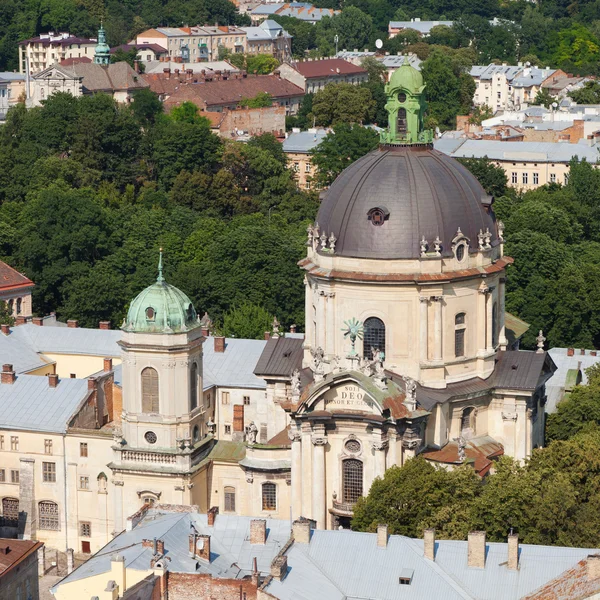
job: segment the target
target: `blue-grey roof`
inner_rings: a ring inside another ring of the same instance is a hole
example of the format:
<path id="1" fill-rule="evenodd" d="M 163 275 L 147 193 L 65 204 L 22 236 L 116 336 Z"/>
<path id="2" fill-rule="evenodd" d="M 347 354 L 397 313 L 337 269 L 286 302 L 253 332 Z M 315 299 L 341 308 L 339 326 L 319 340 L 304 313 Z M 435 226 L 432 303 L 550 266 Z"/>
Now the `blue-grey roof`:
<path id="1" fill-rule="evenodd" d="M 409 21 L 389 21 L 389 28 L 396 29 L 412 29 L 417 31 L 422 34 L 429 34 L 432 28 L 438 26 L 443 26 L 452 27 L 454 23 L 453 21 L 430 21 L 413 20 Z"/>
<path id="2" fill-rule="evenodd" d="M 494 64 L 490 64 L 486 66 L 482 66 L 476 65 L 471 68 L 470 73 L 471 77 L 476 77 L 482 80 L 491 80 L 493 76 L 501 74 L 505 76 L 508 81 L 512 81 L 523 70 L 523 66 L 498 65 Z"/>
<path id="3" fill-rule="evenodd" d="M 39 326 L 31 324 L 27 324 L 12 328 L 9 338 L 21 341 L 35 351 L 40 353 L 73 354 L 113 357 L 120 357 L 120 349 L 117 344 L 122 335 L 120 330 L 108 330 L 79 328 Z"/>
<path id="4" fill-rule="evenodd" d="M 388 55 L 378 58 L 379 62 L 380 62 L 388 69 L 398 68 L 405 63 L 408 58 L 408 64 L 414 68 L 420 71 L 421 61 L 417 55 L 413 53 L 411 53 L 407 55 Z"/>
<path id="5" fill-rule="evenodd" d="M 0 334 L 0 364 L 12 364 L 13 368 L 16 373 L 25 373 L 44 366 L 49 363 L 40 357 L 34 347 L 30 344 L 28 340 L 19 335 L 15 335 L 15 332 L 26 325 L 14 328 L 11 328 L 11 333 L 8 335 Z"/>
<path id="6" fill-rule="evenodd" d="M 293 37 L 276 22 L 270 19 L 267 19 L 258 26 L 252 27 L 241 27 L 247 34 L 248 41 L 253 41 L 274 40 L 280 37 L 290 38 Z"/>
<path id="7" fill-rule="evenodd" d="M 356 50 L 353 51 L 343 50 L 335 53 L 335 58 L 339 58 L 345 60 L 351 61 L 351 59 L 363 58 L 376 56 L 376 52 L 366 50 L 362 51 Z"/>
<path id="8" fill-rule="evenodd" d="M 328 133 L 326 129 L 317 129 L 319 130 L 311 131 L 293 132 L 283 141 L 283 152 L 300 153 L 309 153 L 317 146 L 318 146 Z"/>
<path id="9" fill-rule="evenodd" d="M 582 384 L 587 384 L 587 376 L 584 370 L 600 361 L 600 356 L 592 356 L 589 350 L 584 350 L 584 354 L 581 354 L 581 350 L 575 348 L 573 356 L 567 356 L 568 352 L 567 348 L 552 348 L 548 352 L 558 368 L 546 384 L 546 390 L 548 399 L 545 408 L 546 413 L 551 413 L 555 411 L 558 403 L 562 398 L 565 391 L 565 387 L 568 370 L 579 369 L 582 371 Z"/>
<path id="10" fill-rule="evenodd" d="M 26 75 L 21 73 L 9 72 L 4 72 L 0 71 L 0 78 L 4 80 L 13 81 L 25 81 L 26 77 Z"/>
<path id="11" fill-rule="evenodd" d="M 282 600 L 336 600 L 374 598 L 381 600 L 426 600 L 439 599 L 516 600 L 534 591 L 595 551 L 587 549 L 525 545 L 520 546 L 520 570 L 508 570 L 507 565 L 507 543 L 488 543 L 485 569 L 467 568 L 467 541 L 437 541 L 435 562 L 423 557 L 423 541 L 399 536 L 389 536 L 387 547 L 377 547 L 376 534 L 345 531 L 329 531 L 315 530 L 309 544 L 293 544 L 288 552 L 288 574 L 282 581 L 272 580 L 266 588 L 267 592 Z M 399 575 L 405 570 L 413 570 L 411 586 L 399 585 Z"/>
<path id="12" fill-rule="evenodd" d="M 203 346 L 203 366 L 204 374 L 203 385 L 204 389 L 214 386 L 266 389 L 266 382 L 254 374 L 254 370 L 267 342 L 263 340 L 251 340 L 232 338 L 225 338 L 226 347 L 224 353 L 214 352 L 214 337 L 208 337 Z"/>
<path id="13" fill-rule="evenodd" d="M 492 160 L 523 162 L 540 162 L 567 163 L 573 158 L 585 159 L 589 162 L 596 163 L 599 157 L 598 148 L 594 146 L 556 142 L 513 142 L 490 140 L 472 140 L 464 138 L 458 139 L 442 138 L 434 141 L 434 148 L 455 158 L 480 158 L 487 157 Z"/>
<path id="14" fill-rule="evenodd" d="M 268 14 L 266 15 L 274 14 L 280 9 L 284 6 L 284 3 L 275 3 L 271 4 L 262 4 L 256 7 L 250 11 L 251 14 L 260 15 Z"/>
<path id="15" fill-rule="evenodd" d="M 153 555 L 152 548 L 142 548 L 142 540 L 156 538 L 164 541 L 165 554 L 168 559 L 168 568 L 170 572 L 208 574 L 216 578 L 240 579 L 251 574 L 253 558 L 257 558 L 257 569 L 264 575 L 269 574 L 271 562 L 288 540 L 290 536 L 290 521 L 267 519 L 267 539 L 264 545 L 249 543 L 250 518 L 232 515 L 217 515 L 213 527 L 208 527 L 206 514 L 170 512 L 159 508 L 148 511 L 140 523 L 130 531 L 126 531 L 117 536 L 96 554 L 51 589 L 55 591 L 62 585 L 110 571 L 111 557 L 118 553 L 124 557 L 127 569 L 148 570 Z M 200 535 L 210 535 L 211 562 L 193 559 L 189 555 L 189 534 L 193 532 L 192 525 Z"/>
<path id="16" fill-rule="evenodd" d="M 557 70 L 553 69 L 541 69 L 533 67 L 528 67 L 530 68 L 523 69 L 519 76 L 514 78 L 512 82 L 512 87 L 529 87 L 534 85 L 539 86 Z"/>
<path id="17" fill-rule="evenodd" d="M 15 382 L 11 384 L 5 383 L 0 385 L 0 428 L 60 433 L 65 433 L 67 428 L 67 422 L 88 393 L 88 384 L 86 379 L 61 379 L 56 388 L 51 388 L 47 377 L 31 375 L 17 375 Z"/>

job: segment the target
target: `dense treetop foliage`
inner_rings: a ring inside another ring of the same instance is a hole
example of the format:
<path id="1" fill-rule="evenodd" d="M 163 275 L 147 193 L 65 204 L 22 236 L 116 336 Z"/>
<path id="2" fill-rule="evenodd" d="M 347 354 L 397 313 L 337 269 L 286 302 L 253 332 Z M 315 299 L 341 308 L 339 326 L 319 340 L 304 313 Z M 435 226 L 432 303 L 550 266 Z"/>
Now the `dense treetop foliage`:
<path id="1" fill-rule="evenodd" d="M 10 110 L 6 124 L 0 131 L 0 256 L 35 280 L 34 307 L 39 315 L 55 310 L 61 319 L 78 318 L 84 326 L 95 326 L 104 318 L 119 326 L 131 299 L 155 278 L 158 248 L 164 247 L 166 278 L 189 294 L 199 311 L 207 310 L 214 320 L 223 321 L 229 334 L 235 334 L 236 315 L 231 311 L 239 310 L 255 324 L 245 324 L 260 337 L 264 331 L 264 314 L 275 315 L 285 325 L 303 322 L 303 278 L 295 263 L 303 256 L 306 224 L 316 213 L 316 197 L 297 190 L 279 143 L 270 135 L 259 136 L 247 144 L 225 142 L 213 134 L 206 119 L 198 115 L 196 107 L 188 103 L 166 116 L 152 92 L 140 91 L 130 106 L 117 105 L 110 97 L 103 94 L 74 98 L 68 94 L 54 94 L 40 107 L 27 111 L 22 105 Z"/>

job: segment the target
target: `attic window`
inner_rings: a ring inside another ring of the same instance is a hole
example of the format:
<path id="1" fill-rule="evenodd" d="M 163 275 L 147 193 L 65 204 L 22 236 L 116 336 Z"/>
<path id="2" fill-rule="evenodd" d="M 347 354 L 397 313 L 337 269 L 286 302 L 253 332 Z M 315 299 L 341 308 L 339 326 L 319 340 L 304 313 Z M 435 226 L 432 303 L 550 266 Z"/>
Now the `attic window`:
<path id="1" fill-rule="evenodd" d="M 148 307 L 146 310 L 146 319 L 149 321 L 155 321 L 155 311 L 152 307 Z"/>
<path id="2" fill-rule="evenodd" d="M 372 209 L 367 213 L 368 219 L 375 226 L 382 226 L 385 221 L 389 219 L 389 212 L 385 208 L 381 208 L 377 207 Z"/>
<path id="3" fill-rule="evenodd" d="M 412 581 L 414 570 L 412 569 L 402 569 L 402 570 L 399 577 L 399 584 L 402 585 L 410 585 Z"/>

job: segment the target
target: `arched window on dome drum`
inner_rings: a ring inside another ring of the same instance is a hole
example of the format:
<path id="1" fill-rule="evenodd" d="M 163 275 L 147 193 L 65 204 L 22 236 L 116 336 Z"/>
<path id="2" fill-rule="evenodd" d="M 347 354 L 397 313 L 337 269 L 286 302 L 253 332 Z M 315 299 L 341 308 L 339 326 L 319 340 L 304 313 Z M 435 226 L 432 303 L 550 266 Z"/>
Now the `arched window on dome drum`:
<path id="1" fill-rule="evenodd" d="M 363 357 L 373 360 L 373 349 L 381 351 L 385 354 L 385 326 L 382 320 L 376 317 L 370 317 L 364 321 L 363 344 Z"/>
<path id="2" fill-rule="evenodd" d="M 405 135 L 407 131 L 407 120 L 406 109 L 402 107 L 398 109 L 397 118 L 397 133 L 400 134 Z"/>
<path id="3" fill-rule="evenodd" d="M 194 410 L 198 405 L 198 368 L 196 363 L 193 363 L 191 368 L 190 377 L 190 410 Z"/>
<path id="4" fill-rule="evenodd" d="M 363 465 L 361 461 L 356 459 L 345 459 L 342 464 L 343 499 L 344 503 L 354 504 L 363 494 Z"/>
<path id="5" fill-rule="evenodd" d="M 497 302 L 494 302 L 492 309 L 492 346 L 495 347 L 498 343 L 498 307 Z"/>
<path id="6" fill-rule="evenodd" d="M 142 383 L 142 412 L 147 413 L 159 413 L 159 381 L 158 374 L 155 369 L 148 367 L 143 370 L 141 375 Z"/>
<path id="7" fill-rule="evenodd" d="M 466 313 L 458 313 L 455 317 L 455 357 L 461 357 L 465 355 L 465 346 L 466 324 Z"/>

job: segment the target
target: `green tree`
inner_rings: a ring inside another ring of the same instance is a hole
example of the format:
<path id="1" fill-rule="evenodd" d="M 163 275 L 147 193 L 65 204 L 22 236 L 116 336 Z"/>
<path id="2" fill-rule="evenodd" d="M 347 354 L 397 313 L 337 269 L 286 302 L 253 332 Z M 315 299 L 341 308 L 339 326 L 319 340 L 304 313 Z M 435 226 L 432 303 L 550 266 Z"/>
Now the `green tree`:
<path id="1" fill-rule="evenodd" d="M 335 47 L 334 36 L 338 34 L 338 48 L 367 48 L 373 35 L 373 22 L 371 17 L 355 6 L 349 6 L 343 9 L 341 13 L 330 18 L 326 17 L 320 22 L 316 24 L 317 30 L 316 34 L 317 40 L 317 46 L 324 49 L 329 48 L 334 51 Z"/>
<path id="2" fill-rule="evenodd" d="M 135 117 L 142 125 L 147 127 L 155 122 L 159 115 L 163 114 L 163 105 L 156 94 L 149 89 L 142 89 L 134 92 L 131 104 L 131 108 Z"/>
<path id="3" fill-rule="evenodd" d="M 123 62 L 127 62 L 131 67 L 137 69 L 137 72 L 144 73 L 145 69 L 144 63 L 140 60 L 138 60 L 138 51 L 136 47 L 133 47 L 126 51 L 121 48 L 117 48 L 115 52 L 111 54 L 110 59 L 111 63 Z"/>
<path id="4" fill-rule="evenodd" d="M 481 125 L 483 121 L 492 117 L 493 117 L 493 111 L 487 104 L 482 106 L 476 106 L 471 113 L 469 117 L 469 123 L 472 124 Z"/>
<path id="5" fill-rule="evenodd" d="M 12 311 L 7 302 L 3 301 L 0 301 L 0 323 L 4 325 L 8 325 L 12 326 L 15 322 Z"/>
<path id="6" fill-rule="evenodd" d="M 316 180 L 320 186 L 329 186 L 341 172 L 353 162 L 377 147 L 379 142 L 379 137 L 375 131 L 356 125 L 352 125 L 345 123 L 341 123 L 333 127 L 333 132 L 329 133 L 311 153 L 313 163 L 317 169 Z"/>
<path id="7" fill-rule="evenodd" d="M 568 93 L 569 97 L 579 104 L 595 104 L 600 103 L 600 84 L 595 80 L 590 81 L 586 81 L 582 88 L 574 90 Z"/>
<path id="8" fill-rule="evenodd" d="M 457 159 L 472 172 L 484 188 L 486 192 L 494 197 L 499 197 L 505 195 L 507 191 L 507 179 L 506 174 L 503 168 L 495 165 L 488 157 L 480 158 Z"/>
<path id="9" fill-rule="evenodd" d="M 223 323 L 220 328 L 221 334 L 227 337 L 234 337 L 246 339 L 264 339 L 264 331 L 271 331 L 271 326 L 274 317 L 261 306 L 259 306 L 246 302 L 241 305 L 234 307 L 225 313 L 223 317 Z"/>
<path id="10" fill-rule="evenodd" d="M 532 103 L 534 105 L 539 105 L 543 106 L 547 108 L 551 108 L 552 104 L 555 102 L 555 98 L 550 94 L 547 88 L 542 87 L 537 93 L 535 98 Z"/>
<path id="11" fill-rule="evenodd" d="M 238 104 L 242 107 L 251 108 L 260 108 L 272 106 L 273 102 L 273 98 L 269 93 L 265 92 L 258 92 L 257 95 L 251 98 L 241 98 Z"/>
<path id="12" fill-rule="evenodd" d="M 184 122 L 194 124 L 205 122 L 205 117 L 202 117 L 199 113 L 199 109 L 197 105 L 190 101 L 184 101 L 181 105 L 173 107 L 168 115 L 174 122 Z"/>
<path id="13" fill-rule="evenodd" d="M 255 74 L 268 74 L 273 72 L 280 64 L 272 55 L 264 54 L 258 54 L 254 55 L 246 55 L 246 69 L 248 73 Z"/>
<path id="14" fill-rule="evenodd" d="M 317 125 L 327 126 L 342 123 L 361 123 L 370 122 L 375 108 L 375 103 L 372 98 L 371 91 L 367 88 L 346 83 L 329 84 L 315 94 L 312 105 L 312 112 L 316 120 Z"/>

